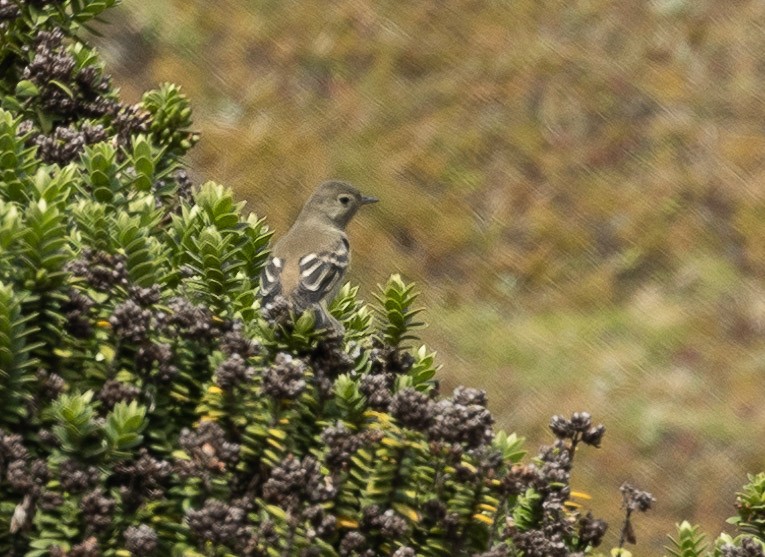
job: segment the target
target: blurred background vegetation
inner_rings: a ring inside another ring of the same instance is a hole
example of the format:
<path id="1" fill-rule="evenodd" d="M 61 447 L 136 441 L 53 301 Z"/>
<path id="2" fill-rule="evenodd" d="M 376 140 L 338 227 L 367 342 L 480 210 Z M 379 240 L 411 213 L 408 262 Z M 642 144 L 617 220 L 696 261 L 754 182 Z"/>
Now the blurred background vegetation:
<path id="1" fill-rule="evenodd" d="M 592 508 L 613 522 L 610 536 L 617 537 L 621 481 L 632 481 L 657 496 L 656 510 L 636 523 L 642 553 L 658 553 L 673 523 L 687 518 L 713 533 L 721 530 L 746 473 L 764 469 L 765 379 L 765 92 L 765 4 L 759 0 L 574 0 L 341 1 L 325 3 L 230 0 L 125 0 L 97 41 L 128 102 L 163 80 L 178 83 L 192 100 L 202 141 L 189 162 L 199 181 L 212 179 L 232 187 L 279 234 L 286 230 L 306 196 L 322 179 L 348 179 L 383 202 L 357 219 L 350 232 L 355 249 L 352 276 L 369 299 L 374 285 L 396 270 L 419 282 L 428 309 L 425 341 L 440 353 L 444 388 L 461 383 L 486 389 L 499 425 L 527 436 L 529 450 L 552 439 L 546 428 L 550 415 L 586 409 L 609 427 L 603 448 L 579 462 L 572 485 L 593 495 Z"/>

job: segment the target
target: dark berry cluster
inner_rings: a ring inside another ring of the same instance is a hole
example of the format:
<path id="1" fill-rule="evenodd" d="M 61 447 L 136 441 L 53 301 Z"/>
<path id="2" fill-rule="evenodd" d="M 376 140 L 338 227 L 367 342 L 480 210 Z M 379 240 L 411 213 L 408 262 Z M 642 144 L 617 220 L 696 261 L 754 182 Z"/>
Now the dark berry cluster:
<path id="1" fill-rule="evenodd" d="M 37 90 L 34 99 L 39 111 L 47 115 L 47 120 L 52 123 L 51 129 L 40 129 L 30 120 L 26 121 L 20 131 L 27 143 L 38 147 L 38 156 L 45 162 L 63 165 L 77 159 L 83 152 L 85 146 L 109 140 L 122 147 L 129 146 L 132 137 L 140 133 L 147 133 L 151 130 L 152 115 L 140 105 L 125 105 L 118 101 L 112 91 L 110 77 L 97 65 L 80 65 L 75 58 L 61 29 L 38 30 L 32 49 L 28 51 L 29 62 L 20 70 L 21 78 L 31 83 Z M 18 7 L 13 1 L 0 0 L 0 25 L 19 15 Z M 41 0 L 36 0 L 36 4 L 48 3 Z M 118 150 L 118 156 L 124 155 Z"/>
<path id="2" fill-rule="evenodd" d="M 413 388 L 409 387 L 398 392 L 392 398 L 389 409 L 391 414 L 402 426 L 419 431 L 424 431 L 428 429 L 433 422 L 435 403 L 429 396 Z"/>
<path id="3" fill-rule="evenodd" d="M 473 401 L 481 401 L 486 404 L 485 395 L 480 396 L 481 391 L 471 392 L 464 389 L 456 393 L 452 400 L 444 399 L 435 403 L 432 422 L 429 427 L 428 434 L 432 439 L 455 443 L 460 443 L 470 448 L 478 447 L 490 442 L 493 437 L 493 418 L 487 408 L 481 404 L 476 403 Z M 459 403 L 459 399 L 467 404 Z"/>
<path id="4" fill-rule="evenodd" d="M 218 473 L 234 466 L 239 461 L 240 445 L 226 440 L 226 435 L 223 429 L 218 423 L 210 421 L 202 421 L 194 430 L 182 429 L 179 439 L 179 444 L 191 459 L 178 461 L 177 466 L 180 473 L 185 476 L 195 476 L 205 478 L 212 473 Z"/>
<path id="5" fill-rule="evenodd" d="M 620 549 L 627 543 L 635 544 L 637 542 L 632 523 L 632 516 L 635 511 L 644 512 L 648 511 L 655 500 L 649 492 L 640 490 L 628 483 L 624 483 L 620 488 L 622 495 L 622 505 L 625 510 L 625 518 L 622 527 L 619 544 Z"/>
<path id="6" fill-rule="evenodd" d="M 604 520 L 595 518 L 590 511 L 587 514 L 580 517 L 578 521 L 578 539 L 577 548 L 583 550 L 588 547 L 596 547 L 600 545 L 607 530 L 607 524 Z"/>
<path id="7" fill-rule="evenodd" d="M 128 288 L 128 297 L 142 307 L 148 307 L 158 303 L 161 299 L 162 292 L 160 286 L 155 284 L 149 287 L 143 287 L 132 285 Z"/>
<path id="8" fill-rule="evenodd" d="M 6 471 L 6 480 L 11 488 L 20 493 L 34 493 L 39 494 L 50 476 L 46 461 L 40 458 L 24 459 L 18 458 L 11 461 L 8 465 Z"/>
<path id="9" fill-rule="evenodd" d="M 97 393 L 96 398 L 103 404 L 104 408 L 111 410 L 118 402 L 129 402 L 139 398 L 141 391 L 139 387 L 113 379 L 107 379 Z"/>
<path id="10" fill-rule="evenodd" d="M 532 529 L 530 530 L 517 532 L 512 538 L 514 547 L 516 548 L 520 555 L 546 557 L 569 557 L 569 553 L 565 543 L 558 533 L 554 533 L 550 537 L 543 529 Z"/>
<path id="11" fill-rule="evenodd" d="M 21 77 L 34 85 L 37 89 L 36 100 L 41 111 L 47 113 L 54 126 L 49 132 L 35 131 L 33 124 L 23 130 L 29 143 L 38 146 L 38 155 L 44 162 L 66 164 L 80 156 L 85 146 L 107 140 L 109 135 L 103 124 L 88 119 L 109 119 L 120 111 L 120 105 L 111 94 L 110 78 L 104 75 L 99 67 L 92 65 L 79 67 L 73 55 L 67 47 L 63 32 L 59 28 L 50 31 L 42 30 L 37 33 L 31 59 L 21 72 Z"/>
<path id="12" fill-rule="evenodd" d="M 447 513 L 447 508 L 444 502 L 436 498 L 432 498 L 423 503 L 422 507 L 424 522 L 427 526 L 432 526 L 444 520 Z"/>
<path id="13" fill-rule="evenodd" d="M 319 462 L 313 456 L 306 456 L 302 460 L 290 454 L 286 459 L 277 466 L 273 468 L 268 479 L 263 486 L 262 491 L 265 500 L 279 504 L 282 508 L 291 509 L 299 508 L 302 501 L 317 503 L 331 500 L 335 495 L 337 491 L 332 478 L 321 473 Z"/>
<path id="14" fill-rule="evenodd" d="M 29 494 L 34 498 L 38 497 L 50 477 L 49 471 L 45 461 L 38 458 L 33 458 L 28 449 L 24 446 L 22 436 L 15 434 L 9 434 L 0 429 L 0 478 L 4 478 L 12 490 L 20 494 Z"/>
<path id="15" fill-rule="evenodd" d="M 765 557 L 765 551 L 762 544 L 750 537 L 742 537 L 739 547 L 729 543 L 723 544 L 720 548 L 720 554 L 724 557 Z"/>
<path id="16" fill-rule="evenodd" d="M 568 484 L 572 467 L 572 456 L 565 445 L 558 440 L 553 446 L 546 446 L 541 448 L 538 459 L 541 464 L 539 468 L 539 483 L 536 487 L 537 490 L 547 495 L 555 495 L 560 499 L 564 500 L 569 496 Z"/>
<path id="17" fill-rule="evenodd" d="M 158 536 L 154 529 L 144 523 L 136 527 L 132 526 L 128 527 L 124 532 L 125 545 L 126 549 L 136 556 L 147 556 L 151 555 L 156 551 L 158 544 Z"/>
<path id="18" fill-rule="evenodd" d="M 174 347 L 180 344 L 172 340 L 186 340 L 182 345 L 188 352 L 202 351 L 220 336 L 221 330 L 226 323 L 214 321 L 210 311 L 204 306 L 194 304 L 184 298 L 176 297 L 169 300 L 167 306 L 159 306 L 162 296 L 161 288 L 157 285 L 149 287 L 126 286 L 128 298 L 116 306 L 109 317 L 109 322 L 114 335 L 134 359 L 136 369 L 157 382 L 168 384 L 176 378 L 179 372 L 179 357 Z M 222 370 L 224 379 L 235 379 L 231 374 L 236 371 L 232 365 Z"/>
<path id="19" fill-rule="evenodd" d="M 5 22 L 11 20 L 15 19 L 21 15 L 21 11 L 17 4 L 10 0 L 0 0 L 0 25 Z M 0 27 L 0 32 L 4 28 Z"/>
<path id="20" fill-rule="evenodd" d="M 513 547 L 524 555 L 546 555 L 563 557 L 570 555 L 571 547 L 580 552 L 599 545 L 607 528 L 606 522 L 595 518 L 589 513 L 582 516 L 574 515 L 565 507 L 571 492 L 569 487 L 573 453 L 567 439 L 556 439 L 553 446 L 542 447 L 535 463 L 512 466 L 501 481 L 503 490 L 509 495 L 521 496 L 530 488 L 540 497 L 533 505 L 534 513 L 538 516 L 533 527 L 520 528 L 512 524 L 505 530 L 504 534 Z"/>
<path id="21" fill-rule="evenodd" d="M 110 81 L 96 68 L 91 66 L 77 70 L 77 62 L 65 46 L 63 33 L 59 28 L 52 31 L 41 31 L 37 34 L 33 58 L 23 71 L 22 78 L 32 82 L 38 87 L 41 106 L 43 110 L 53 114 L 64 121 L 71 121 L 79 116 L 92 117 L 101 117 L 115 109 L 116 101 L 106 96 L 110 89 Z"/>
<path id="22" fill-rule="evenodd" d="M 359 388 L 361 392 L 367 399 L 367 403 L 369 407 L 378 411 L 387 411 L 392 400 L 392 389 L 396 377 L 389 373 L 382 373 L 380 374 L 367 374 L 362 377 L 359 384 Z"/>
<path id="23" fill-rule="evenodd" d="M 84 278 L 89 287 L 104 292 L 109 290 L 114 286 L 127 286 L 128 280 L 124 255 L 113 255 L 100 250 L 85 247 L 77 258 L 68 263 L 67 268 L 74 276 Z"/>
<path id="24" fill-rule="evenodd" d="M 125 146 L 130 145 L 131 137 L 138 134 L 145 134 L 150 130 L 151 124 L 151 114 L 139 105 L 119 105 L 117 109 L 113 112 L 113 117 L 111 123 L 116 132 L 116 139 L 118 144 Z"/>
<path id="25" fill-rule="evenodd" d="M 66 330 L 75 337 L 80 338 L 86 338 L 90 336 L 92 332 L 90 313 L 95 304 L 92 298 L 85 293 L 77 289 L 70 287 L 67 291 L 66 298 L 61 305 L 61 309 L 66 319 Z"/>
<path id="26" fill-rule="evenodd" d="M 155 500 L 161 498 L 167 489 L 174 470 L 171 463 L 151 455 L 146 448 L 140 448 L 137 458 L 119 462 L 113 469 L 112 481 L 118 484 L 123 504 L 127 508 L 136 508 L 145 499 Z"/>
<path id="27" fill-rule="evenodd" d="M 370 352 L 371 373 L 392 373 L 395 375 L 404 374 L 410 370 L 414 362 L 414 357 L 407 351 L 402 351 L 395 347 L 384 344 L 379 339 L 375 339 L 373 346 Z"/>
<path id="28" fill-rule="evenodd" d="M 339 547 L 340 555 L 344 557 L 354 555 L 366 555 L 366 552 L 362 552 L 366 545 L 367 541 L 364 535 L 358 531 L 354 530 L 345 534 L 343 537 Z"/>
<path id="29" fill-rule="evenodd" d="M 255 372 L 254 368 L 248 365 L 244 358 L 238 353 L 233 353 L 215 369 L 215 380 L 217 384 L 221 389 L 229 391 L 243 383 L 247 382 L 254 376 Z"/>
<path id="30" fill-rule="evenodd" d="M 392 509 L 382 510 L 378 505 L 371 505 L 362 509 L 362 515 L 361 526 L 364 531 L 369 532 L 375 532 L 384 538 L 391 539 L 399 538 L 404 535 L 408 528 L 407 521 Z"/>
<path id="31" fill-rule="evenodd" d="M 588 445 L 599 447 L 606 428 L 601 424 L 593 425 L 591 415 L 586 412 L 575 412 L 570 419 L 557 415 L 552 417 L 549 427 L 554 434 L 561 440 L 565 439 L 569 440 L 572 451 L 575 450 L 576 446 L 580 441 Z"/>
<path id="32" fill-rule="evenodd" d="M 102 490 L 97 488 L 85 494 L 81 500 L 80 507 L 86 526 L 86 531 L 92 533 L 97 533 L 111 526 L 116 504 L 115 500 L 105 495 Z"/>
<path id="33" fill-rule="evenodd" d="M 454 389 L 452 396 L 453 403 L 466 406 L 477 405 L 477 406 L 486 407 L 488 403 L 486 391 L 478 389 L 463 386 L 459 386 Z"/>
<path id="34" fill-rule="evenodd" d="M 224 545 L 236 551 L 238 555 L 251 555 L 255 546 L 254 532 L 247 519 L 250 504 L 242 500 L 235 500 L 229 503 L 212 498 L 208 498 L 200 509 L 190 510 L 186 512 L 186 519 L 192 536 L 199 542 L 200 548 L 207 542 Z"/>
<path id="35" fill-rule="evenodd" d="M 245 335 L 241 321 L 234 321 L 231 326 L 230 330 L 225 331 L 221 336 L 219 344 L 220 350 L 227 356 L 237 355 L 244 359 L 260 354 L 261 347 L 258 341 Z"/>
<path id="36" fill-rule="evenodd" d="M 346 351 L 342 336 L 332 332 L 328 332 L 318 340 L 314 348 L 305 354 L 301 354 L 312 369 L 314 374 L 313 381 L 320 397 L 325 398 L 332 396 L 334 380 L 340 375 L 351 372 L 354 366 L 354 360 Z"/>
<path id="37" fill-rule="evenodd" d="M 94 489 L 99 484 L 100 478 L 100 471 L 96 466 L 83 464 L 73 459 L 69 458 L 61 462 L 58 469 L 59 481 L 62 489 L 72 493 L 79 493 Z"/>
<path id="38" fill-rule="evenodd" d="M 504 468 L 504 459 L 502 453 L 500 452 L 490 444 L 486 444 L 478 447 L 467 449 L 466 454 L 470 456 L 470 460 L 476 463 L 477 473 L 481 476 L 488 477 L 493 479 L 498 476 L 498 472 Z"/>
<path id="39" fill-rule="evenodd" d="M 117 306 L 108 321 L 111 325 L 116 336 L 122 340 L 136 344 L 140 344 L 147 340 L 148 334 L 152 327 L 152 312 L 148 309 L 142 307 L 132 299 L 128 299 Z"/>
<path id="40" fill-rule="evenodd" d="M 264 372 L 263 377 L 263 392 L 277 399 L 294 399 L 300 396 L 307 388 L 306 374 L 307 368 L 303 361 L 294 357 L 287 353 L 281 352 L 276 355 L 273 365 L 269 366 Z"/>
<path id="41" fill-rule="evenodd" d="M 186 170 L 181 168 L 177 170 L 172 174 L 176 184 L 175 195 L 179 202 L 185 201 L 187 202 L 192 199 L 193 191 L 193 183 Z M 150 117 L 147 113 L 147 118 L 151 118 Z"/>
<path id="42" fill-rule="evenodd" d="M 327 512 L 322 504 L 315 504 L 307 507 L 303 510 L 302 515 L 311 524 L 312 530 L 307 532 L 309 538 L 316 536 L 323 539 L 331 537 L 336 530 L 337 520 L 335 516 Z"/>
<path id="43" fill-rule="evenodd" d="M 38 147 L 37 154 L 45 162 L 65 165 L 79 157 L 82 153 L 85 146 L 105 141 L 109 136 L 102 124 L 95 124 L 85 121 L 58 126 L 49 134 L 40 133 L 32 137 L 31 142 Z"/>
<path id="44" fill-rule="evenodd" d="M 38 380 L 39 392 L 45 401 L 55 400 L 60 394 L 64 392 L 66 385 L 65 381 L 61 376 L 54 372 L 50 372 L 42 368 L 39 368 L 36 375 Z"/>
<path id="45" fill-rule="evenodd" d="M 169 345 L 148 342 L 149 334 L 154 328 L 154 314 L 149 307 L 159 301 L 161 294 L 160 288 L 156 286 L 145 288 L 131 286 L 128 290 L 129 298 L 117 306 L 112 313 L 109 320 L 115 334 L 120 340 L 140 345 L 136 358 L 140 368 L 144 370 L 150 369 L 155 360 L 162 365 L 169 366 L 172 359 L 172 352 Z"/>
<path id="46" fill-rule="evenodd" d="M 135 359 L 137 370 L 148 371 L 152 370 L 156 366 L 157 371 L 155 376 L 158 381 L 164 383 L 168 383 L 177 375 L 178 371 L 177 366 L 173 364 L 174 358 L 174 353 L 170 344 L 163 342 L 148 341 L 141 344 L 136 352 Z"/>
<path id="47" fill-rule="evenodd" d="M 330 379 L 334 379 L 343 373 L 347 373 L 353 369 L 354 365 L 354 361 L 344 349 L 344 341 L 342 335 L 332 334 L 327 334 L 318 341 L 309 356 L 309 361 L 311 366 L 316 374 L 324 376 Z"/>
<path id="48" fill-rule="evenodd" d="M 655 500 L 649 492 L 640 490 L 628 483 L 624 483 L 620 488 L 623 498 L 623 505 L 627 510 L 645 512 L 650 509 Z"/>
<path id="49" fill-rule="evenodd" d="M 338 422 L 337 426 L 329 426 L 322 433 L 321 439 L 323 444 L 326 449 L 325 461 L 331 469 L 336 470 L 345 466 L 356 451 L 363 447 L 370 446 L 379 441 L 383 434 L 379 431 L 371 430 L 365 430 L 358 432 L 352 432 L 343 422 Z"/>
<path id="50" fill-rule="evenodd" d="M 175 331 L 177 335 L 192 341 L 200 341 L 208 343 L 220 336 L 220 326 L 214 322 L 210 310 L 202 305 L 197 305 L 182 297 L 173 297 L 169 302 L 170 313 L 160 313 L 157 317 L 159 324 Z"/>

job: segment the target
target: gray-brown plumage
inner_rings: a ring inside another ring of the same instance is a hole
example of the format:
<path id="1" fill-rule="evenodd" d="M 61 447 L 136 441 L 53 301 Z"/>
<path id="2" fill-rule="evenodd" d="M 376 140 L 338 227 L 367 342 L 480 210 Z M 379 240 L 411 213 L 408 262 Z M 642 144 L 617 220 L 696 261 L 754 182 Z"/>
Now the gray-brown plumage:
<path id="1" fill-rule="evenodd" d="M 345 228 L 360 207 L 378 200 L 373 197 L 365 196 L 350 184 L 338 181 L 329 181 L 320 185 L 304 206 L 292 227 L 273 247 L 269 258 L 261 275 L 260 294 L 265 305 L 271 303 L 279 294 L 287 299 L 297 314 L 314 307 L 318 327 L 331 327 L 341 332 L 342 328 L 329 314 L 326 305 L 337 295 L 350 260 L 350 248 Z"/>

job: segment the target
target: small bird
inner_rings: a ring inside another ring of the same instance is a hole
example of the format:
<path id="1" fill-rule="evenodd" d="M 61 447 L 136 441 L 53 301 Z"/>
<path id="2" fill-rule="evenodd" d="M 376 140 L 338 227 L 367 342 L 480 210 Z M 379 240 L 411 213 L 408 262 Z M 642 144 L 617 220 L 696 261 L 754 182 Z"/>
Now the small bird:
<path id="1" fill-rule="evenodd" d="M 361 206 L 377 202 L 377 198 L 363 195 L 353 185 L 340 181 L 328 181 L 321 184 L 305 204 L 292 227 L 273 247 L 260 278 L 260 293 L 265 307 L 279 296 L 286 298 L 294 312 L 299 314 L 310 308 L 314 309 L 317 328 L 330 328 L 339 333 L 343 332 L 343 326 L 330 315 L 327 306 L 337 294 L 350 261 L 350 245 L 344 229 Z"/>

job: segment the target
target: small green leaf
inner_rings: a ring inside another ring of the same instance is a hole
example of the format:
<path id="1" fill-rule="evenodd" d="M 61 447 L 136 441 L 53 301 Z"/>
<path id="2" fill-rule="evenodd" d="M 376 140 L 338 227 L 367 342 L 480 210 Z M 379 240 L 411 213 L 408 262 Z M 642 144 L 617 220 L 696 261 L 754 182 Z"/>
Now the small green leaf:
<path id="1" fill-rule="evenodd" d="M 16 96 L 23 98 L 27 98 L 37 96 L 39 93 L 39 89 L 36 84 L 31 81 L 27 80 L 18 81 L 15 92 Z"/>
<path id="2" fill-rule="evenodd" d="M 54 79 L 50 79 L 49 83 L 57 87 L 63 91 L 68 97 L 72 99 L 75 97 L 74 93 L 69 86 L 60 81 Z"/>

